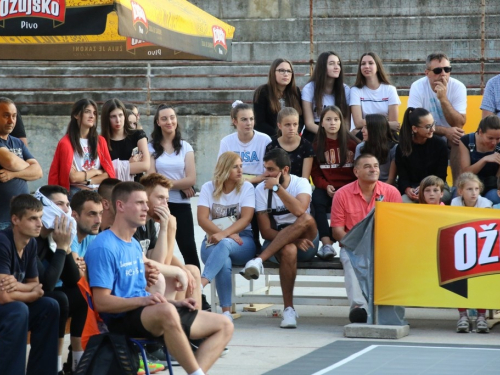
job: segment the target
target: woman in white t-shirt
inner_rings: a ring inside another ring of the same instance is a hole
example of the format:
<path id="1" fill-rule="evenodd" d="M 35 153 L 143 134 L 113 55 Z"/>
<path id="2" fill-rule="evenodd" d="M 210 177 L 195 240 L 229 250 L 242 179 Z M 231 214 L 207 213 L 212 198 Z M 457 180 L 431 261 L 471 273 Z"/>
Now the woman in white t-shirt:
<path id="1" fill-rule="evenodd" d="M 342 64 L 339 55 L 332 51 L 320 53 L 313 72 L 309 81 L 304 87 L 301 92 L 302 100 L 302 105 L 305 127 L 302 134 L 312 144 L 319 127 L 320 116 L 323 109 L 328 106 L 335 106 L 339 107 L 345 120 L 350 118 L 350 110 L 349 106 L 350 100 L 350 88 L 344 82 Z"/>
<path id="2" fill-rule="evenodd" d="M 196 182 L 196 174 L 194 153 L 193 149 L 189 143 L 181 139 L 181 133 L 177 121 L 175 110 L 167 104 L 159 104 L 154 119 L 154 127 L 151 136 L 151 141 L 148 145 L 148 150 L 150 154 L 150 164 L 149 173 L 160 173 L 169 179 L 173 185 L 170 194 L 168 205 L 171 213 L 181 225 L 177 226 L 176 241 L 184 259 L 185 264 L 191 264 L 201 268 L 197 252 L 194 234 L 194 226 L 190 198 L 196 194 L 193 186 Z"/>
<path id="3" fill-rule="evenodd" d="M 98 115 L 96 103 L 90 99 L 82 99 L 74 103 L 71 112 L 71 117 L 66 134 L 58 143 L 50 169 L 48 179 L 49 185 L 59 185 L 70 191 L 70 198 L 77 192 L 83 189 L 96 191 L 102 181 L 108 177 L 115 178 L 115 171 L 110 156 L 106 141 L 103 137 L 98 135 L 97 130 Z"/>
<path id="4" fill-rule="evenodd" d="M 198 223 L 207 234 L 201 246 L 201 257 L 205 265 L 201 280 L 203 288 L 215 278 L 217 290 L 223 313 L 233 320 L 230 312 L 232 291 L 231 270 L 233 265 L 243 265 L 248 261 L 256 256 L 256 249 L 250 224 L 255 208 L 255 197 L 254 188 L 251 183 L 243 180 L 243 165 L 240 156 L 233 152 L 229 151 L 222 154 L 219 158 L 216 165 L 213 180 L 204 184 L 201 189 L 198 205 Z M 233 217 L 233 222 L 228 218 Z"/>
<path id="5" fill-rule="evenodd" d="M 231 113 L 232 124 L 237 131 L 223 138 L 220 142 L 220 146 L 218 156 L 227 151 L 232 151 L 237 153 L 242 158 L 244 178 L 245 179 L 255 185 L 259 183 L 264 179 L 263 175 L 264 171 L 263 160 L 266 150 L 266 146 L 271 142 L 271 138 L 266 134 L 254 130 L 254 114 L 252 106 L 238 100 L 233 103 Z"/>
<path id="6" fill-rule="evenodd" d="M 388 119 L 390 128 L 394 132 L 399 132 L 400 124 L 398 120 L 400 100 L 395 87 L 391 85 L 389 78 L 385 71 L 380 58 L 375 52 L 367 52 L 361 56 L 358 67 L 356 81 L 350 92 L 350 104 L 352 117 L 351 130 L 361 139 L 361 128 L 366 125 L 365 116 L 368 114 L 384 114 Z"/>

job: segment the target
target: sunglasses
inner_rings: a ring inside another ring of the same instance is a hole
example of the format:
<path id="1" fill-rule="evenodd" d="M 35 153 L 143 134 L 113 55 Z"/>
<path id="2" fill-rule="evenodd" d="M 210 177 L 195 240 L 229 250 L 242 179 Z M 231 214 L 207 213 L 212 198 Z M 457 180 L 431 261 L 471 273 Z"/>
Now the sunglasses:
<path id="1" fill-rule="evenodd" d="M 434 74 L 442 74 L 440 73 L 444 70 L 445 73 L 450 73 L 452 71 L 452 67 L 450 66 L 446 67 L 438 67 L 431 70 Z"/>

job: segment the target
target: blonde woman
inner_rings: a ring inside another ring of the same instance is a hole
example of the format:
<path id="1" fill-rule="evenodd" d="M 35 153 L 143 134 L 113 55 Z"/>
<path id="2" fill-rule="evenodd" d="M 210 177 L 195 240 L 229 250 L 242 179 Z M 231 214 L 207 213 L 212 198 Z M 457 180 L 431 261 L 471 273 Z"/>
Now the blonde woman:
<path id="1" fill-rule="evenodd" d="M 250 223 L 254 213 L 255 205 L 254 187 L 251 183 L 242 179 L 243 171 L 242 160 L 237 153 L 230 151 L 221 154 L 216 165 L 213 180 L 206 183 L 202 186 L 199 198 L 197 217 L 199 224 L 207 234 L 201 248 L 201 258 L 205 265 L 201 280 L 203 288 L 215 278 L 217 290 L 223 312 L 228 318 L 233 320 L 230 312 L 232 289 L 231 274 L 232 264 L 243 265 L 255 256 L 256 250 Z"/>

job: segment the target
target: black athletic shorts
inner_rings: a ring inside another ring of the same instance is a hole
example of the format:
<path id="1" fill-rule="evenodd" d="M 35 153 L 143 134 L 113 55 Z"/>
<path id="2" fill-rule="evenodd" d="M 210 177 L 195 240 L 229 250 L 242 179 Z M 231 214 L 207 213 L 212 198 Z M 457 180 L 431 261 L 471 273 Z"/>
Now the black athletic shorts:
<path id="1" fill-rule="evenodd" d="M 144 306 L 128 312 L 122 317 L 108 320 L 108 328 L 111 333 L 124 334 L 130 337 L 141 338 L 156 338 L 151 333 L 144 328 L 140 318 L 143 310 L 147 306 Z M 197 315 L 198 310 L 191 311 L 185 307 L 176 307 L 178 313 L 180 317 L 181 325 L 188 339 L 190 336 L 191 327 Z"/>

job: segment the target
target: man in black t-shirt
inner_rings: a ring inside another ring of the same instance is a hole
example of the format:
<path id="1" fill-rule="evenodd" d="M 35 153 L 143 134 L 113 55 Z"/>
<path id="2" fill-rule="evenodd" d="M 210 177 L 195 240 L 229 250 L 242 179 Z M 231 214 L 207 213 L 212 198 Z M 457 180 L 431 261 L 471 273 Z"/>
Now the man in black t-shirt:
<path id="1" fill-rule="evenodd" d="M 42 203 L 29 194 L 20 194 L 11 201 L 10 214 L 12 227 L 0 232 L 0 368 L 2 373 L 12 375 L 25 374 L 26 362 L 27 336 L 28 328 L 31 332 L 31 348 L 26 373 L 28 375 L 41 373 L 57 374 L 57 354 L 59 307 L 57 302 L 53 298 L 43 297 L 43 286 L 39 283 L 36 257 L 37 251 L 35 239 L 40 233 L 42 226 Z"/>

